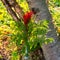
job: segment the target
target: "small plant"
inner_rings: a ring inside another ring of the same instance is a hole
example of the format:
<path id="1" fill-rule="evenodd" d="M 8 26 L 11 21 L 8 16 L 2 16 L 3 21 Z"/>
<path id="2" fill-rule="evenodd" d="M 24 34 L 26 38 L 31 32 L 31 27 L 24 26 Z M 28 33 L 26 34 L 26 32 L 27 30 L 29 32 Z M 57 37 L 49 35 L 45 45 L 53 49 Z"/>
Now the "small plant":
<path id="1" fill-rule="evenodd" d="M 20 56 L 19 55 L 25 56 L 23 57 L 26 59 L 28 59 L 28 57 L 30 53 L 30 52 L 34 51 L 37 47 L 38 43 L 40 47 L 41 45 L 42 47 L 42 44 L 46 43 L 44 44 L 48 44 L 48 43 L 53 41 L 53 38 L 47 38 L 46 35 L 49 30 L 48 24 L 49 24 L 48 20 L 44 20 L 40 21 L 42 20 L 36 21 L 35 20 L 35 16 L 32 10 L 31 12 L 26 1 L 21 0 L 21 1 L 20 5 L 23 10 L 24 14 L 23 15 L 23 20 L 20 21 L 22 22 L 17 22 L 13 21 L 13 18 L 12 20 L 11 16 L 6 15 L 8 14 L 6 10 L 7 9 L 2 8 L 4 9 L 0 11 L 0 17 L 1 15 L 0 19 L 1 17 L 0 22 L 1 22 L 0 25 L 1 26 L 2 25 L 4 24 L 6 28 L 7 27 L 5 30 L 6 30 L 4 34 L 6 35 L 7 36 L 11 38 L 9 43 L 9 47 L 11 47 L 11 54 L 12 52 L 11 56 L 11 60 L 19 60 Z M 4 32 L 2 28 L 2 31 L 0 26 L 0 28 L 0 32 L 1 30 L 0 34 L 3 34 L 2 32 Z M 3 13 L 4 11 L 4 15 Z"/>
<path id="2" fill-rule="evenodd" d="M 18 48 L 17 49 L 19 48 L 21 50 L 19 50 L 19 53 L 25 56 L 25 57 L 28 57 L 29 56 L 29 53 L 35 50 L 38 44 L 39 44 L 39 46 L 42 46 L 42 44 L 48 44 L 48 43 L 53 41 L 53 38 L 47 38 L 46 35 L 49 30 L 49 27 L 48 27 L 48 21 L 47 20 L 44 20 L 44 21 L 38 21 L 38 23 L 32 22 L 32 20 L 27 24 L 27 26 L 25 26 L 25 24 L 22 22 L 19 23 L 20 24 L 20 27 L 17 27 L 17 29 L 16 30 L 18 30 L 17 33 L 16 33 L 15 38 L 13 39 L 13 43 L 15 41 L 16 44 Z M 18 25 L 18 24 L 17 24 Z M 20 47 L 20 48 L 19 47 Z"/>

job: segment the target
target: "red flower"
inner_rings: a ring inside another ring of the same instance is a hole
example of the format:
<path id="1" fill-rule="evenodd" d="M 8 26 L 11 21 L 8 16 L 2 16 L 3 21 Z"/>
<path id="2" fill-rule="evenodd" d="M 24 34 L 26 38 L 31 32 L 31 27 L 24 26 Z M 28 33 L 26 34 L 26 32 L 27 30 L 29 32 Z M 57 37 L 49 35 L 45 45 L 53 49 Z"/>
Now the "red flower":
<path id="1" fill-rule="evenodd" d="M 33 14 L 33 12 L 31 11 L 26 13 L 25 13 L 23 17 L 24 21 L 24 23 L 26 26 L 29 22 L 29 21 L 31 18 Z"/>

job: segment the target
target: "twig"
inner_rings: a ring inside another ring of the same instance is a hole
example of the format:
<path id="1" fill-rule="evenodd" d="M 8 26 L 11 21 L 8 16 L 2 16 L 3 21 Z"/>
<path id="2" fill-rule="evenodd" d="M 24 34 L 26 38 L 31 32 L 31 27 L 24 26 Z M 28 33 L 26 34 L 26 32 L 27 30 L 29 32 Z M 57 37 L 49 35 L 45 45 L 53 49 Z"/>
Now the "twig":
<path id="1" fill-rule="evenodd" d="M 19 20 L 20 22 L 20 20 L 14 11 L 11 7 L 7 0 L 1 0 L 5 6 L 7 10 L 14 20 L 18 22 Z"/>

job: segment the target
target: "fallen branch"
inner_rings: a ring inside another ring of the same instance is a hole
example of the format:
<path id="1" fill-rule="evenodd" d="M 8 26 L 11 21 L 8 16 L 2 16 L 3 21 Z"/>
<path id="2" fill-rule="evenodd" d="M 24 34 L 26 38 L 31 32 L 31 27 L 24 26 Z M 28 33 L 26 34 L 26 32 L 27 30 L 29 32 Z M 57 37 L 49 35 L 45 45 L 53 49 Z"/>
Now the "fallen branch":
<path id="1" fill-rule="evenodd" d="M 8 1 L 7 0 L 1 0 L 5 6 L 8 12 L 12 16 L 13 19 L 18 22 L 18 21 L 21 21 L 22 18 L 22 12 L 19 5 L 18 4 L 15 0 L 12 0 L 14 2 L 14 4 L 11 1 L 8 0 Z M 10 3 L 11 3 L 11 4 Z M 12 4 L 13 4 L 13 5 Z"/>

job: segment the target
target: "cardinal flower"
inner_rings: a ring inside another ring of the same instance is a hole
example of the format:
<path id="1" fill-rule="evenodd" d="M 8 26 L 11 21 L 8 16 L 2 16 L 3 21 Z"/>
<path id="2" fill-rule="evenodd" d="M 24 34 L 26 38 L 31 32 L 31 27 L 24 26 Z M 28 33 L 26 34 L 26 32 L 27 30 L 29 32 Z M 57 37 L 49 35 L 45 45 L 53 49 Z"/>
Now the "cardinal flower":
<path id="1" fill-rule="evenodd" d="M 31 11 L 26 13 L 25 13 L 23 17 L 24 21 L 24 23 L 26 26 L 29 22 L 33 14 L 33 12 Z"/>

